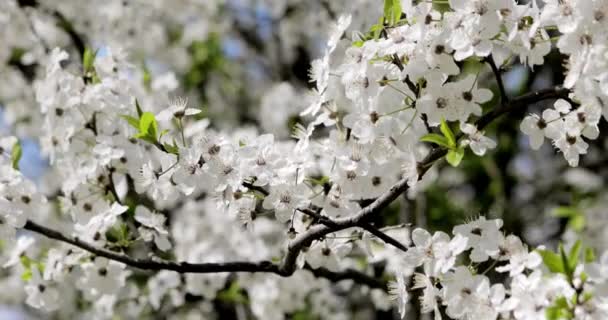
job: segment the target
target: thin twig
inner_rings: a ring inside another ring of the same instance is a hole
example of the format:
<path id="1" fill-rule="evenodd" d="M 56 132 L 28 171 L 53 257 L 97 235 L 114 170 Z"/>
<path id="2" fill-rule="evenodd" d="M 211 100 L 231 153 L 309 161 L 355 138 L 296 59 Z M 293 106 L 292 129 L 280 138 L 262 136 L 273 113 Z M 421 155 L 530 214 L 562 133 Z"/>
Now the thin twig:
<path id="1" fill-rule="evenodd" d="M 506 103 L 510 100 L 509 99 L 506 92 L 500 71 L 495 62 L 492 56 L 492 54 L 485 59 L 488 64 L 489 64 L 496 79 L 501 98 L 501 102 L 502 104 Z"/>
<path id="2" fill-rule="evenodd" d="M 361 221 L 358 226 L 372 234 L 386 243 L 391 245 L 405 252 L 409 249 L 401 243 L 399 241 L 388 235 L 379 229 L 364 221 Z M 312 217 L 316 219 L 321 223 L 329 227 L 333 228 L 337 228 L 341 227 L 328 217 L 322 215 L 313 210 L 307 208 L 305 209 L 296 209 L 299 211 Z"/>

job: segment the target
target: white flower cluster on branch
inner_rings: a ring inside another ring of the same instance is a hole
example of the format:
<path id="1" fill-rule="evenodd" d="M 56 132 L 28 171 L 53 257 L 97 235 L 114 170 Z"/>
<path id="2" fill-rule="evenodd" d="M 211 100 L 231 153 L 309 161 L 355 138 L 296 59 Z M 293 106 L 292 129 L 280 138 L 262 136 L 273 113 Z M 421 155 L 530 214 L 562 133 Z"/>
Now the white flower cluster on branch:
<path id="1" fill-rule="evenodd" d="M 532 249 L 520 237 L 503 228 L 504 221 L 483 216 L 438 231 L 384 219 L 400 198 L 416 200 L 437 178 L 442 159 L 456 168 L 506 144 L 486 133 L 491 123 L 515 119 L 533 149 L 540 149 L 546 137 L 572 167 L 577 167 L 599 137 L 608 89 L 607 37 L 608 0 L 550 0 L 522 2 L 513 0 L 385 1 L 353 1 L 352 14 L 335 14 L 348 8 L 320 0 L 309 6 L 326 8 L 315 34 L 324 31 L 322 56 L 309 64 L 310 91 L 304 92 L 282 78 L 257 97 L 261 105 L 254 126 L 233 127 L 211 121 L 208 110 L 232 115 L 234 99 L 220 98 L 212 92 L 176 99 L 177 75 L 185 77 L 187 86 L 208 89 L 223 78 L 204 79 L 200 69 L 211 68 L 215 34 L 230 34 L 230 23 L 209 25 L 232 6 L 221 1 L 176 1 L 176 10 L 165 16 L 173 1 L 158 1 L 145 5 L 129 0 L 87 5 L 79 1 L 11 0 L 0 4 L 0 32 L 7 40 L 0 50 L 0 95 L 12 134 L 0 138 L 0 246 L 10 282 L 2 287 L 21 286 L 17 300 L 61 318 L 153 318 L 156 311 L 174 318 L 214 318 L 214 302 L 228 301 L 248 310 L 235 309 L 261 319 L 287 319 L 307 310 L 307 315 L 324 319 L 349 319 L 358 310 L 344 307 L 360 294 L 379 311 L 396 307 L 402 319 L 412 313 L 433 315 L 434 319 L 607 319 L 608 252 L 596 259 L 592 246 L 604 250 L 606 246 L 573 240 L 555 252 L 540 246 Z M 517 62 L 524 68 L 542 68 L 553 49 L 566 57 L 567 72 L 562 83 L 519 94 L 508 91 L 503 72 Z M 291 11 L 298 1 L 263 1 L 271 6 L 268 19 L 279 27 L 279 64 L 297 60 L 294 37 L 314 38 L 298 27 L 298 20 L 314 20 L 314 13 L 301 17 Z M 36 184 L 19 170 L 22 146 L 17 136 L 36 137 L 50 165 L 44 182 Z M 576 210 L 563 211 L 573 231 L 585 216 Z M 549 101 L 551 107 L 525 116 L 529 106 Z M 234 27 L 251 46 L 260 44 L 240 26 Z M 163 64 L 171 70 L 153 74 L 148 65 Z M 156 62 L 138 65 L 141 56 Z M 231 88 L 222 88 L 221 93 L 230 97 Z M 3 88 L 14 81 L 14 91 Z M 168 36 L 178 28 L 183 34 Z M 282 14 L 286 22 L 274 22 Z"/>

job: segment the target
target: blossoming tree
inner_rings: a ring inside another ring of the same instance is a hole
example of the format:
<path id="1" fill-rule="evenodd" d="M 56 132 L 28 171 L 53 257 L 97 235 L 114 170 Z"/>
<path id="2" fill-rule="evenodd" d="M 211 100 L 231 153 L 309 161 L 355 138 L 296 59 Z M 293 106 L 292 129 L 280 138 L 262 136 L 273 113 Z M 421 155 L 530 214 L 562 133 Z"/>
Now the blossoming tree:
<path id="1" fill-rule="evenodd" d="M 603 117 L 608 110 L 608 0 L 387 0 L 383 2 L 367 0 L 156 1 L 4 0 L 0 2 L 0 102 L 5 129 L 0 141 L 0 236 L 2 269 L 0 303 L 24 306 L 26 312 L 56 319 L 307 319 L 608 319 L 608 240 L 605 140 Z M 36 141 L 48 164 L 40 176 L 27 175 L 22 141 Z"/>

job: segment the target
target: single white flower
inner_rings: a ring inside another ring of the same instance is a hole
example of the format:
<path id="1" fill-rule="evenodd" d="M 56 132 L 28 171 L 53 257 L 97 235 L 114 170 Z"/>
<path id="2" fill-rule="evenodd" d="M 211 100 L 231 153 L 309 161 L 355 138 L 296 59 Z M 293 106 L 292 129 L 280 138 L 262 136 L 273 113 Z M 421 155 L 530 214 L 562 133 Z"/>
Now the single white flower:
<path id="1" fill-rule="evenodd" d="M 187 108 L 188 100 L 180 97 L 173 100 L 168 107 L 156 115 L 157 121 L 167 121 L 173 118 L 180 119 L 184 117 L 198 114 L 202 112 L 202 109 Z"/>

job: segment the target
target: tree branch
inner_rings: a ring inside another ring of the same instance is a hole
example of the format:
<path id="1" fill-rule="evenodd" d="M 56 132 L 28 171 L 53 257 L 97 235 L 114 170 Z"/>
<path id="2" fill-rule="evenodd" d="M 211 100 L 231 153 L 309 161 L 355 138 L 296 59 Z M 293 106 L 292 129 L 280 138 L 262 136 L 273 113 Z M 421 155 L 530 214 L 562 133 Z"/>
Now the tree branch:
<path id="1" fill-rule="evenodd" d="M 250 262 L 195 263 L 165 261 L 159 260 L 148 260 L 132 258 L 124 254 L 115 252 L 101 248 L 80 240 L 76 237 L 72 237 L 65 235 L 58 231 L 40 225 L 32 221 L 28 220 L 23 229 L 29 230 L 45 236 L 49 238 L 74 245 L 95 255 L 103 257 L 126 264 L 126 265 L 140 269 L 153 271 L 168 270 L 180 273 L 217 273 L 238 272 L 261 273 L 273 273 L 282 276 L 289 276 L 292 274 L 285 274 L 280 271 L 279 266 L 270 261 Z M 386 290 L 386 283 L 353 269 L 348 269 L 338 272 L 334 272 L 324 268 L 313 269 L 309 265 L 306 269 L 312 272 L 315 276 L 329 279 L 330 281 L 337 282 L 344 280 L 352 280 L 356 283 L 366 285 L 372 288 L 376 288 Z"/>
<path id="2" fill-rule="evenodd" d="M 497 118 L 506 113 L 514 111 L 526 107 L 530 104 L 549 99 L 569 98 L 567 97 L 571 90 L 560 86 L 549 88 L 527 93 L 511 100 L 511 101 L 503 103 L 498 107 L 487 113 L 481 117 L 476 121 L 476 126 L 480 131 Z"/>
<path id="3" fill-rule="evenodd" d="M 363 224 L 358 227 L 360 227 L 372 234 L 386 243 L 391 245 L 404 252 L 408 252 L 408 248 L 405 246 L 400 242 L 394 238 L 390 236 L 384 232 L 368 223 L 363 223 Z"/>
<path id="4" fill-rule="evenodd" d="M 77 33 L 72 24 L 61 12 L 56 10 L 52 12 L 53 16 L 57 19 L 57 24 L 63 31 L 67 33 L 72 42 L 79 54 L 82 60 L 86 46 L 82 36 Z"/>
<path id="5" fill-rule="evenodd" d="M 500 71 L 495 62 L 492 56 L 493 55 L 489 55 L 485 60 L 490 66 L 495 77 L 497 82 L 501 98 L 501 102 L 502 104 L 506 103 L 510 100 L 509 99 L 506 92 Z"/>
<path id="6" fill-rule="evenodd" d="M 391 245 L 405 252 L 409 249 L 397 240 L 365 221 L 361 221 L 358 226 L 372 234 L 386 243 Z M 313 210 L 307 208 L 305 209 L 299 209 L 297 210 L 316 219 L 321 223 L 331 228 L 337 228 L 341 227 L 331 219 L 318 213 Z"/>
<path id="7" fill-rule="evenodd" d="M 343 271 L 338 272 L 334 272 L 322 267 L 315 269 L 311 268 L 309 265 L 305 265 L 304 269 L 311 271 L 316 277 L 320 277 L 325 278 L 333 282 L 337 282 L 345 280 L 353 280 L 355 283 L 367 285 L 368 287 L 373 288 L 381 289 L 385 291 L 388 290 L 386 282 L 350 268 Z"/>

